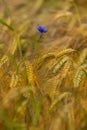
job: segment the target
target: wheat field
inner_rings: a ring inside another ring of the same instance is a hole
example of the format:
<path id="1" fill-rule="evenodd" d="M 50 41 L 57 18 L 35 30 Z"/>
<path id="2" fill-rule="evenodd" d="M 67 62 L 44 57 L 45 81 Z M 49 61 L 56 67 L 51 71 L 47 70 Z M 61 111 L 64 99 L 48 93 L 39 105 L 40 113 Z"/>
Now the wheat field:
<path id="1" fill-rule="evenodd" d="M 0 0 L 0 130 L 87 130 L 87 0 Z M 45 26 L 48 31 L 41 36 L 40 35 L 37 29 L 38 26 Z"/>

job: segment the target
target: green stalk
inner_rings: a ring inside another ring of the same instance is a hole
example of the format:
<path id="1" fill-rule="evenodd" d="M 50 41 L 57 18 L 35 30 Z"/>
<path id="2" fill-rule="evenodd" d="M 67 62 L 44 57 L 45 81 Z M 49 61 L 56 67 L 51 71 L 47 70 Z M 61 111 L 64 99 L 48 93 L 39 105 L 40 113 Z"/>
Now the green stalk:
<path id="1" fill-rule="evenodd" d="M 18 44 L 17 42 L 18 46 L 19 52 L 21 60 L 21 61 L 23 64 L 26 77 L 26 82 L 28 86 L 29 84 L 27 78 L 27 73 L 25 63 L 25 58 L 23 57 L 21 44 L 20 35 L 16 37 L 18 37 Z"/>

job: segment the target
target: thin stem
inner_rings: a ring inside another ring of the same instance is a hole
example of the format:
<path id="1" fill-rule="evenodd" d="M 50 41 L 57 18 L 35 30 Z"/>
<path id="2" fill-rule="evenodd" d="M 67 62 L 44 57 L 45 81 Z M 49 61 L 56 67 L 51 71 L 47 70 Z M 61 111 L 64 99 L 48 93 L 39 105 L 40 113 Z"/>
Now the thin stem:
<path id="1" fill-rule="evenodd" d="M 25 59 L 22 53 L 22 49 L 21 45 L 20 34 L 18 37 L 18 46 L 20 57 L 24 67 L 24 70 L 26 78 L 26 84 L 29 85 L 27 78 L 27 73 L 25 63 Z"/>
<path id="2" fill-rule="evenodd" d="M 9 8 L 6 0 L 2 0 L 2 3 L 4 7 L 4 17 L 6 17 L 10 16 L 11 17 L 10 9 Z"/>

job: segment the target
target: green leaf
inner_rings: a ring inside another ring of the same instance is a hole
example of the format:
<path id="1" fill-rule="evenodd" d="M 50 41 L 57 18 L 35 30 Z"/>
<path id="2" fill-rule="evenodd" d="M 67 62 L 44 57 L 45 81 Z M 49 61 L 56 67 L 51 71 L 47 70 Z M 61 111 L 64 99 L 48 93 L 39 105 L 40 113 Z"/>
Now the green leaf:
<path id="1" fill-rule="evenodd" d="M 42 105 L 43 97 L 41 95 L 38 102 L 36 102 L 34 110 L 35 112 L 33 120 L 33 125 L 37 125 L 38 124 L 41 112 Z"/>
<path id="2" fill-rule="evenodd" d="M 6 23 L 6 22 L 1 19 L 0 20 L 0 24 L 1 24 L 9 28 L 10 30 L 14 31 L 14 28 Z"/>

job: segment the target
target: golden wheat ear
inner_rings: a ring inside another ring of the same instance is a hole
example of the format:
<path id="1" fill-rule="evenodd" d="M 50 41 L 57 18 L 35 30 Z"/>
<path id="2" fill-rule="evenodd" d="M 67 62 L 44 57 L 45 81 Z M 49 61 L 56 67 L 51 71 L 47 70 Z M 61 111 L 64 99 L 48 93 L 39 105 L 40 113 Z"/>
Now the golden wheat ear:
<path id="1" fill-rule="evenodd" d="M 54 53 L 48 53 L 46 54 L 45 54 L 38 60 L 37 65 L 37 69 L 40 69 L 45 62 L 51 59 L 56 57 L 56 54 Z"/>
<path id="2" fill-rule="evenodd" d="M 62 67 L 69 59 L 69 57 L 67 56 L 65 56 L 61 58 L 56 64 L 56 66 L 55 64 L 53 68 L 53 72 L 54 74 L 58 73 L 58 72 Z"/>
<path id="3" fill-rule="evenodd" d="M 67 75 L 72 66 L 72 60 L 71 62 L 70 60 L 66 62 L 63 69 L 62 70 L 60 76 L 60 80 L 62 84 L 63 79 L 66 78 Z"/>
<path id="4" fill-rule="evenodd" d="M 36 90 L 38 90 L 42 93 L 41 87 L 40 87 L 38 78 L 34 70 L 34 68 L 32 64 L 28 61 L 25 61 L 25 65 L 27 74 L 27 77 L 29 84 L 30 85 L 33 92 L 36 93 Z"/>
<path id="5" fill-rule="evenodd" d="M 87 48 L 83 49 L 79 58 L 78 63 L 79 65 L 83 64 L 87 57 Z"/>
<path id="6" fill-rule="evenodd" d="M 80 86 L 81 82 L 86 76 L 86 71 L 80 67 L 76 72 L 73 80 L 74 86 L 76 88 L 78 88 Z"/>
<path id="7" fill-rule="evenodd" d="M 19 79 L 18 75 L 14 72 L 12 75 L 10 84 L 10 88 L 12 88 L 16 87 L 17 84 Z"/>
<path id="8" fill-rule="evenodd" d="M 9 60 L 9 59 L 7 55 L 4 55 L 0 60 L 0 69 L 3 65 L 4 64 Z"/>
<path id="9" fill-rule="evenodd" d="M 65 55 L 67 55 L 75 51 L 74 49 L 69 48 L 64 50 L 63 50 L 57 54 L 58 53 L 49 53 L 45 54 L 40 58 L 39 59 L 37 63 L 37 69 L 40 69 L 45 62 L 50 60 L 51 59 L 56 58 L 56 59 L 60 58 Z"/>
<path id="10" fill-rule="evenodd" d="M 33 68 L 32 64 L 28 61 L 25 61 L 25 65 L 26 69 L 27 77 L 29 84 L 32 84 L 30 85 L 34 86 L 34 75 Z"/>
<path id="11" fill-rule="evenodd" d="M 63 50 L 56 55 L 56 58 L 59 58 L 63 56 L 71 53 L 76 51 L 76 50 L 69 48 L 64 50 Z"/>

